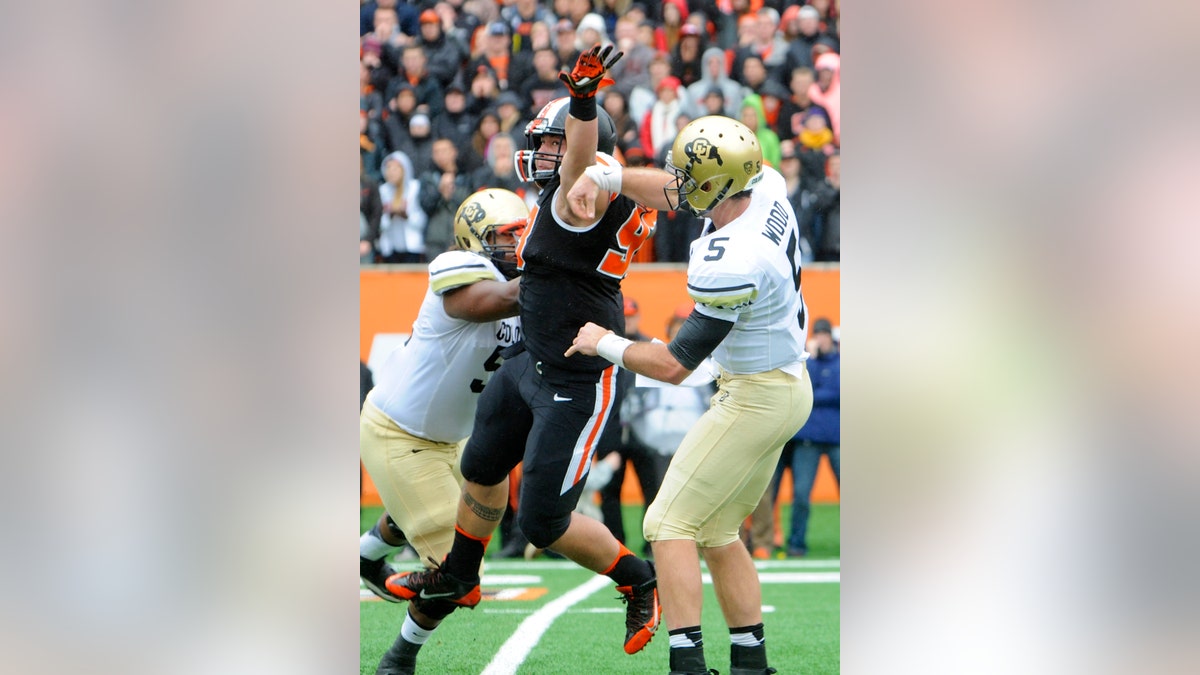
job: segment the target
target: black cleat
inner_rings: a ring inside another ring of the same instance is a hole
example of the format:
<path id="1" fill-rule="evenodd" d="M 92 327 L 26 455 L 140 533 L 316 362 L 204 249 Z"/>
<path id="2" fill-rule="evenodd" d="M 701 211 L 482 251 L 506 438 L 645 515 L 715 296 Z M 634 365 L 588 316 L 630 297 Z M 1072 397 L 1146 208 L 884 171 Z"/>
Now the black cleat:
<path id="1" fill-rule="evenodd" d="M 652 576 L 649 580 L 635 586 L 618 586 L 617 590 L 623 595 L 619 598 L 626 603 L 626 635 L 624 643 L 624 651 L 628 654 L 637 653 L 649 643 L 660 624 L 661 612 L 656 585 L 656 577 Z M 653 563 L 649 563 L 653 576 L 654 570 Z"/>
<path id="2" fill-rule="evenodd" d="M 400 598 L 407 600 L 418 598 L 423 601 L 444 600 L 460 606 L 473 608 L 482 600 L 478 580 L 472 583 L 462 581 L 443 571 L 442 567 L 430 559 L 435 568 L 417 572 L 410 572 L 394 575 L 386 580 L 385 585 L 387 590 Z"/>
<path id="3" fill-rule="evenodd" d="M 364 586 L 377 596 L 384 600 L 396 603 L 403 602 L 403 599 L 386 589 L 385 583 L 387 578 L 397 573 L 395 569 L 384 559 L 373 561 L 360 557 L 360 576 Z"/>

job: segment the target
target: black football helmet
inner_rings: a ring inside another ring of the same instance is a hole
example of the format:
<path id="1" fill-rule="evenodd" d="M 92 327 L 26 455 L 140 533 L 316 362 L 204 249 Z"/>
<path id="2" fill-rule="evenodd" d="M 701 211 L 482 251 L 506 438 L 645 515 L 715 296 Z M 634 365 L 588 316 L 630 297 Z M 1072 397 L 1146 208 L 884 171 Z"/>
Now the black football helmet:
<path id="1" fill-rule="evenodd" d="M 519 177 L 526 182 L 534 182 L 540 188 L 550 181 L 557 173 L 561 163 L 561 154 L 540 151 L 543 137 L 549 135 L 565 136 L 570 97 L 561 97 L 550 102 L 544 106 L 535 118 L 526 125 L 525 134 L 527 141 L 527 149 L 515 152 L 515 164 Z M 615 125 L 609 115 L 602 107 L 597 107 L 598 135 L 597 151 L 612 155 L 616 144 L 616 132 Z M 553 162 L 553 169 L 536 169 L 535 160 L 548 160 Z"/>

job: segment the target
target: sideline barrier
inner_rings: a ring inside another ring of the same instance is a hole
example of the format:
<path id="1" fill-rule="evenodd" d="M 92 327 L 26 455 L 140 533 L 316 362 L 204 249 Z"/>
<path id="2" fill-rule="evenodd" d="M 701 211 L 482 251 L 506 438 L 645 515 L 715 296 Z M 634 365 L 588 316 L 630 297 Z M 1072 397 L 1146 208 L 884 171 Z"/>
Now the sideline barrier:
<path id="1" fill-rule="evenodd" d="M 376 334 L 405 334 L 409 332 L 423 300 L 428 284 L 428 273 L 425 265 L 388 265 L 361 268 L 360 273 L 360 360 L 370 363 L 371 347 Z M 647 335 L 664 339 L 668 320 L 677 306 L 690 301 L 686 291 L 686 264 L 643 263 L 633 265 L 622 285 L 625 296 L 637 300 L 641 317 L 641 331 Z M 803 291 L 810 314 L 809 323 L 819 317 L 826 317 L 836 326 L 840 325 L 840 270 L 838 265 L 815 263 L 803 269 L 802 277 Z M 812 495 L 813 502 L 834 503 L 839 501 L 838 489 L 827 460 L 823 458 Z M 622 501 L 626 503 L 642 503 L 640 488 L 630 466 L 622 488 Z M 379 505 L 379 496 L 368 475 L 363 470 L 361 504 Z M 787 471 L 780 492 L 780 502 L 791 504 L 791 478 Z"/>

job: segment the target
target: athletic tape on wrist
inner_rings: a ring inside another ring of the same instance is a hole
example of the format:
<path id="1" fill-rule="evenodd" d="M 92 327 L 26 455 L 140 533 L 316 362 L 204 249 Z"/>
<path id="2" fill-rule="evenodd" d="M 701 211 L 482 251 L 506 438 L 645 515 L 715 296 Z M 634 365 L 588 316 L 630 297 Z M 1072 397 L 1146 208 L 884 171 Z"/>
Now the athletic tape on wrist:
<path id="1" fill-rule="evenodd" d="M 584 98 L 572 95 L 570 99 L 569 110 L 570 115 L 580 121 L 589 121 L 597 119 L 597 108 L 595 95 L 593 91 L 592 96 Z"/>
<path id="2" fill-rule="evenodd" d="M 621 191 L 623 176 L 623 167 L 618 164 L 611 166 L 592 165 L 586 168 L 584 172 L 598 187 L 611 193 L 618 193 Z"/>
<path id="3" fill-rule="evenodd" d="M 603 336 L 597 343 L 596 350 L 598 355 L 615 364 L 623 368 L 626 367 L 623 359 L 623 355 L 625 351 L 633 342 L 610 332 Z"/>

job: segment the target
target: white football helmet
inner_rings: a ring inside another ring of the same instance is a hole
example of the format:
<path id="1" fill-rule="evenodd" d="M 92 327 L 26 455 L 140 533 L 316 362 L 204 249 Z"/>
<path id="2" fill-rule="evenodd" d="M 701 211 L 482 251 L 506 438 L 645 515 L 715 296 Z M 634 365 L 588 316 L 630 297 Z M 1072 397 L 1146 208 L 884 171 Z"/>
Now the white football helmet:
<path id="1" fill-rule="evenodd" d="M 752 187 L 762 179 L 762 150 L 754 133 L 739 121 L 720 115 L 700 117 L 686 125 L 679 133 L 667 155 L 666 170 L 675 174 L 676 180 L 663 190 L 672 209 L 684 209 L 705 217 L 719 204 L 727 198 Z"/>

